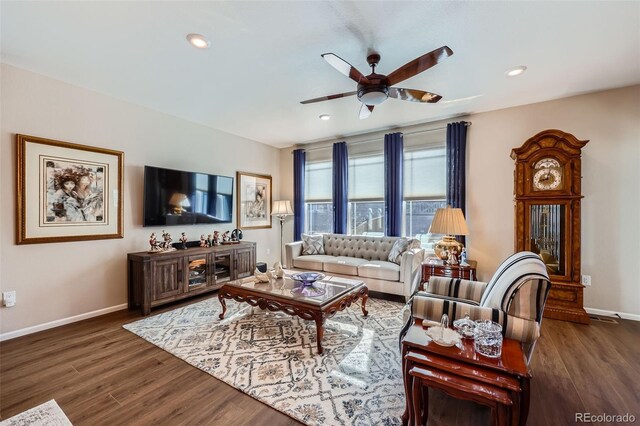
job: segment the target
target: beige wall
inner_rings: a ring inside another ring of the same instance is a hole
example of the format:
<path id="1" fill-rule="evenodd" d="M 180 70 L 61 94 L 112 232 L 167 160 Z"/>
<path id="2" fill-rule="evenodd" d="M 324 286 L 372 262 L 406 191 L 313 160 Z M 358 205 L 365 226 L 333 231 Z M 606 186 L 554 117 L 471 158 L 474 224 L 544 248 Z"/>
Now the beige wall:
<path id="1" fill-rule="evenodd" d="M 640 229 L 638 223 L 640 216 L 640 85 L 474 115 L 468 118 L 473 122 L 468 135 L 468 174 L 467 199 L 468 217 L 471 235 L 469 239 L 470 256 L 479 261 L 481 278 L 488 279 L 499 262 L 513 250 L 513 177 L 514 163 L 509 156 L 510 151 L 541 130 L 553 128 L 571 133 L 580 139 L 590 141 L 583 150 L 582 163 L 583 178 L 582 229 L 582 273 L 592 275 L 592 286 L 585 289 L 585 307 L 640 315 L 640 293 L 637 285 L 640 274 Z"/>
<path id="2" fill-rule="evenodd" d="M 467 116 L 459 118 L 473 122 L 468 134 L 467 219 L 471 234 L 467 239 L 470 258 L 478 260 L 480 279 L 488 280 L 498 264 L 512 252 L 514 239 L 513 192 L 513 178 L 514 164 L 510 157 L 511 149 L 519 146 L 527 139 L 542 130 L 554 128 L 574 134 L 577 138 L 590 140 L 583 152 L 583 192 L 585 196 L 582 211 L 582 273 L 592 275 L 592 286 L 585 289 L 585 307 L 640 315 L 640 291 L 638 284 L 640 267 L 640 86 L 629 87 Z M 292 194 L 291 163 L 290 149 L 281 149 L 282 173 L 282 194 Z"/>
<path id="3" fill-rule="evenodd" d="M 262 144 L 140 107 L 3 64 L 1 69 L 0 178 L 0 290 L 17 290 L 17 306 L 0 309 L 0 333 L 4 334 L 35 326 L 122 305 L 127 301 L 126 278 L 126 253 L 146 249 L 148 234 L 161 228 L 142 228 L 142 173 L 144 164 L 234 176 L 237 170 L 271 174 L 274 182 L 274 199 L 292 199 L 292 149 L 277 150 Z M 513 250 L 513 164 L 509 151 L 540 130 L 556 128 L 590 140 L 583 153 L 583 273 L 592 275 L 592 287 L 585 290 L 585 307 L 640 315 L 640 294 L 637 287 L 640 267 L 640 86 L 630 87 L 474 115 L 463 118 L 473 122 L 468 139 L 468 219 L 471 235 L 468 240 L 470 257 L 478 260 L 480 279 L 487 279 L 500 261 Z M 15 241 L 15 132 L 125 151 L 125 239 L 16 246 Z M 258 259 L 271 263 L 279 257 L 278 223 L 274 220 L 274 229 L 245 231 L 245 239 L 258 242 Z M 232 229 L 229 225 L 215 228 L 199 226 L 184 227 L 191 239 L 215 229 Z M 286 221 L 284 241 L 291 241 L 292 221 L 291 217 Z M 168 231 L 177 236 L 182 229 L 172 226 Z"/>
<path id="4" fill-rule="evenodd" d="M 142 228 L 143 165 L 147 165 L 233 176 L 237 170 L 273 175 L 274 198 L 278 200 L 280 150 L 259 143 L 137 106 L 20 69 L 1 65 L 1 103 L 2 113 L 0 145 L 0 219 L 0 287 L 4 290 L 17 290 L 17 306 L 10 308 L 0 308 L 1 334 L 121 305 L 127 303 L 126 256 L 128 252 L 146 250 L 149 233 L 162 231 L 162 228 Z M 14 237 L 15 173 L 15 133 L 20 133 L 124 151 L 125 155 L 124 212 L 125 239 L 26 245 L 16 246 Z M 257 242 L 257 259 L 271 263 L 278 259 L 279 226 L 275 223 L 272 229 L 243 231 L 245 240 Z M 235 225 L 168 227 L 175 240 L 183 230 L 190 239 L 198 239 L 200 234 L 235 228 Z"/>

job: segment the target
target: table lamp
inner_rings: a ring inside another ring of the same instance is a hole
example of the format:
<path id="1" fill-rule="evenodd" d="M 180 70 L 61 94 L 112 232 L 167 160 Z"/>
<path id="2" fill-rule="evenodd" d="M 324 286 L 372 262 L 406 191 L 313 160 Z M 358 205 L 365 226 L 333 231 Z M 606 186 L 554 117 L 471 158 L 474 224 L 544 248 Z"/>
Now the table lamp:
<path id="1" fill-rule="evenodd" d="M 449 253 L 453 250 L 460 254 L 464 246 L 454 238 L 458 235 L 468 235 L 469 231 L 463 214 L 461 208 L 454 208 L 448 206 L 445 208 L 439 208 L 436 212 L 428 232 L 435 234 L 444 234 L 443 238 L 435 244 L 434 249 L 436 256 L 448 263 L 448 259 Z"/>
<path id="2" fill-rule="evenodd" d="M 281 264 L 283 261 L 283 228 L 284 222 L 287 216 L 293 215 L 293 211 L 289 200 L 282 200 L 273 202 L 272 211 L 271 215 L 279 217 L 281 228 L 280 236 L 281 260 Z"/>

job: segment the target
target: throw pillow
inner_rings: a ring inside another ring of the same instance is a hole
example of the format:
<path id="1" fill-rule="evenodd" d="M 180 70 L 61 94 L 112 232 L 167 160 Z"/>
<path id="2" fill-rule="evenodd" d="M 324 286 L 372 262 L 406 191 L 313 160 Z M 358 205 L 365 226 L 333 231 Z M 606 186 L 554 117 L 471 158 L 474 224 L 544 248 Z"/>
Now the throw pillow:
<path id="1" fill-rule="evenodd" d="M 325 254 L 323 242 L 323 234 L 314 235 L 302 234 L 302 240 L 303 246 L 302 255 L 308 255 Z"/>
<path id="2" fill-rule="evenodd" d="M 388 261 L 395 263 L 399 265 L 401 262 L 402 254 L 409 249 L 412 248 L 415 243 L 415 239 L 403 238 L 398 238 L 393 245 L 388 257 Z"/>

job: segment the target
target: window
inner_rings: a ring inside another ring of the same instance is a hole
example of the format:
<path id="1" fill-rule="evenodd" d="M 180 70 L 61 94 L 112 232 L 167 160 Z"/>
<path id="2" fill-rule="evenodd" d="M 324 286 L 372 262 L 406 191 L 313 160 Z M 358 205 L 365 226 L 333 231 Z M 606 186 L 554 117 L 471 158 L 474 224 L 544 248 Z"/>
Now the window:
<path id="1" fill-rule="evenodd" d="M 440 235 L 429 235 L 428 231 L 436 210 L 446 206 L 446 150 L 443 141 L 420 146 L 411 146 L 404 152 L 404 218 L 403 222 L 404 235 L 419 238 L 423 246 L 429 248 L 436 240 L 440 239 Z"/>
<path id="2" fill-rule="evenodd" d="M 371 235 L 380 236 L 384 235 L 384 156 L 380 153 L 349 157 L 349 187 L 348 192 L 349 196 L 347 232 L 351 235 Z"/>
<path id="3" fill-rule="evenodd" d="M 305 233 L 329 233 L 333 232 L 332 184 L 332 161 L 316 161 L 318 162 L 307 163 L 305 170 Z"/>
<path id="4" fill-rule="evenodd" d="M 438 234 L 429 234 L 428 231 L 436 211 L 439 208 L 446 207 L 446 200 L 406 200 L 404 203 L 404 224 L 405 230 L 404 235 L 407 236 L 415 237 L 421 240 L 423 247 L 431 247 L 433 243 L 442 237 Z"/>
<path id="5" fill-rule="evenodd" d="M 404 136 L 404 170 L 403 235 L 419 238 L 424 247 L 429 247 L 442 236 L 427 234 L 436 210 L 446 206 L 446 131 L 418 132 Z M 347 233 L 351 235 L 369 235 L 384 236 L 385 216 L 384 194 L 385 190 L 385 177 L 383 147 L 383 137 L 378 141 L 362 143 L 358 142 L 349 145 L 349 161 L 348 216 Z M 332 193 L 333 174 L 330 145 L 308 153 L 312 158 L 307 157 L 305 173 L 305 233 L 333 233 L 333 216 Z"/>

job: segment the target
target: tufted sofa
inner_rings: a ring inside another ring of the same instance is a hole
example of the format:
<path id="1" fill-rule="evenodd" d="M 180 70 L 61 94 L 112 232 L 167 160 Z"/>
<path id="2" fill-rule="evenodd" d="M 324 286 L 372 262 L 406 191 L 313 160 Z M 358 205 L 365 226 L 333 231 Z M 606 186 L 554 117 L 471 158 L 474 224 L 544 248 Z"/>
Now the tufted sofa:
<path id="1" fill-rule="evenodd" d="M 389 254 L 398 237 L 353 236 L 338 234 L 323 234 L 323 242 L 325 254 L 303 255 L 303 242 L 299 241 L 291 243 L 285 245 L 285 256 L 286 264 L 291 269 L 310 271 L 321 271 L 327 274 L 342 276 L 352 278 L 357 277 L 366 283 L 370 290 L 390 294 L 404 296 L 406 300 L 416 291 L 421 278 L 421 266 L 424 256 L 424 249 L 416 248 L 405 251 L 402 255 L 400 265 L 388 261 Z"/>

